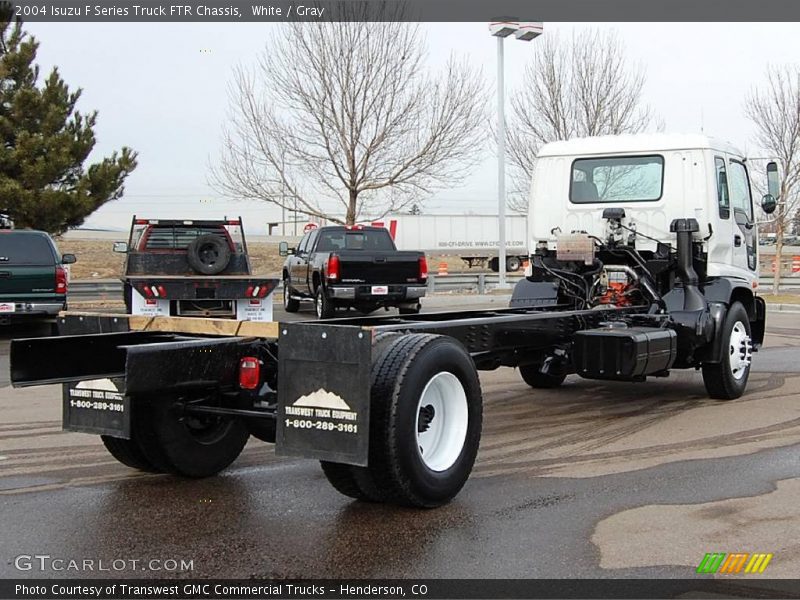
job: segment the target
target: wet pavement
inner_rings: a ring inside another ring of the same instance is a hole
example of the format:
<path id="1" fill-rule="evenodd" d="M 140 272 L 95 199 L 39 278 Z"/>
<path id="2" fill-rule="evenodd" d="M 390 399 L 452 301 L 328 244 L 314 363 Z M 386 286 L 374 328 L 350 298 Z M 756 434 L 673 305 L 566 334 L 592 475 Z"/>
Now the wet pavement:
<path id="1" fill-rule="evenodd" d="M 271 446 L 253 440 L 235 465 L 217 477 L 199 481 L 138 474 L 113 461 L 96 437 L 60 431 L 60 389 L 55 386 L 14 390 L 8 386 L 8 340 L 0 342 L 0 504 L 0 577 L 377 577 L 557 578 L 568 577 L 691 577 L 706 552 L 771 552 L 775 555 L 764 577 L 795 577 L 800 570 L 800 509 L 796 502 L 800 474 L 800 315 L 782 314 L 769 318 L 768 347 L 757 354 L 747 396 L 732 402 L 707 400 L 699 373 L 681 372 L 640 384 L 603 383 L 572 377 L 559 390 L 530 390 L 511 368 L 482 374 L 485 426 L 478 462 L 469 483 L 449 506 L 425 511 L 353 502 L 332 490 L 315 461 L 275 457 Z M 47 555 L 27 571 L 18 556 Z M 52 559 L 63 559 L 62 568 L 78 560 L 80 569 L 56 570 Z"/>

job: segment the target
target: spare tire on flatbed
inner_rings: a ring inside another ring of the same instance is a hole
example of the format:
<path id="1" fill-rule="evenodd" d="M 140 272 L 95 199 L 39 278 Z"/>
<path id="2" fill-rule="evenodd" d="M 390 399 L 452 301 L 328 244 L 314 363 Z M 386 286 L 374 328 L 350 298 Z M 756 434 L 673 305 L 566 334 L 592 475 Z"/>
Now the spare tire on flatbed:
<path id="1" fill-rule="evenodd" d="M 190 267 L 197 272 L 204 275 L 216 275 L 225 270 L 229 263 L 231 258 L 231 251 L 230 247 L 225 239 L 219 236 L 211 234 L 207 234 L 198 237 L 190 243 L 187 249 L 187 260 Z"/>

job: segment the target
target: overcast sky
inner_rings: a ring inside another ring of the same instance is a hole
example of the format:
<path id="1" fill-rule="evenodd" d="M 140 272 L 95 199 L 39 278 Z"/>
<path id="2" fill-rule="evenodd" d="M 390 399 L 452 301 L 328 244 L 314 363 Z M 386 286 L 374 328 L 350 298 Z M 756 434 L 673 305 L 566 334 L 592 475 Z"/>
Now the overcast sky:
<path id="1" fill-rule="evenodd" d="M 150 217 L 218 217 L 242 214 L 250 232 L 264 234 L 267 222 L 280 220 L 280 209 L 264 204 L 226 201 L 207 185 L 208 163 L 219 153 L 222 125 L 228 112 L 227 87 L 235 64 L 252 65 L 276 25 L 267 23 L 247 24 L 228 23 L 190 24 L 27 23 L 25 27 L 41 41 L 38 60 L 45 74 L 55 64 L 68 84 L 84 90 L 79 109 L 99 111 L 95 157 L 104 156 L 126 144 L 139 152 L 139 166 L 127 180 L 125 198 L 106 205 L 86 220 L 86 227 L 127 229 L 132 213 Z M 663 121 L 667 132 L 683 133 L 704 132 L 730 141 L 746 152 L 757 153 L 752 144 L 752 125 L 743 117 L 742 102 L 750 88 L 762 82 L 767 65 L 796 61 L 800 55 L 800 24 L 751 24 L 621 23 L 607 24 L 545 23 L 545 35 L 557 31 L 566 34 L 589 27 L 617 29 L 631 60 L 644 66 L 647 76 L 643 99 Z M 483 23 L 425 24 L 431 66 L 441 65 L 451 53 L 469 56 L 472 63 L 481 65 L 488 81 L 494 86 L 496 74 L 496 41 Z M 497 211 L 496 157 L 487 146 L 484 162 L 462 186 L 433 195 L 422 207 L 428 212 L 449 213 L 470 212 L 490 214 Z M 536 49 L 536 42 L 522 42 L 510 38 L 506 40 L 506 89 L 523 87 L 523 65 Z"/>

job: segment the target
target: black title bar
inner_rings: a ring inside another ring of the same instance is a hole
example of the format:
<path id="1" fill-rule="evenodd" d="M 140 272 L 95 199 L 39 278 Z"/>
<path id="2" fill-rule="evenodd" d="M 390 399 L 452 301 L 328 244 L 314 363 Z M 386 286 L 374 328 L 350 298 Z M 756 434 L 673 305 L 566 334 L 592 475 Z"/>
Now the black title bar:
<path id="1" fill-rule="evenodd" d="M 73 22 L 269 22 L 310 21 L 387 21 L 387 13 L 401 12 L 398 20 L 417 22 L 488 22 L 501 19 L 560 22 L 575 21 L 612 22 L 666 21 L 673 22 L 800 21 L 800 3 L 786 0 L 724 0 L 561 0 L 318 0 L 314 1 L 202 0 L 163 1 L 133 0 L 28 0 L 9 3 L 14 15 L 28 21 Z M 676 27 L 675 35 L 680 36 L 680 29 Z"/>
<path id="2" fill-rule="evenodd" d="M 0 580 L 0 598 L 10 599 L 71 600 L 93 599 L 134 600 L 166 599 L 251 600 L 299 599 L 401 599 L 559 599 L 654 598 L 696 597 L 709 594 L 721 597 L 750 598 L 800 598 L 800 580 L 766 580 L 755 577 L 751 579 L 643 579 L 511 580 L 507 579 L 489 580 L 440 579 L 432 580 L 196 580 L 118 580 L 110 579 L 80 580 L 76 579 Z"/>

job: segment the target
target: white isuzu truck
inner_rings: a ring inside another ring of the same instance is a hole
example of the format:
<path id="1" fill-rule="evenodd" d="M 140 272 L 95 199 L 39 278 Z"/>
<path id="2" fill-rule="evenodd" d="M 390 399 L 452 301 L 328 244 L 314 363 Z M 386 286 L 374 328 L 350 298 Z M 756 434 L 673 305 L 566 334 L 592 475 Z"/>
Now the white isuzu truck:
<path id="1" fill-rule="evenodd" d="M 529 233 L 532 251 L 528 276 L 516 285 L 509 308 L 292 323 L 265 323 L 99 314 L 61 315 L 61 337 L 13 340 L 11 347 L 11 379 L 15 387 L 63 382 L 64 428 L 101 435 L 110 453 L 127 467 L 192 477 L 210 476 L 232 464 L 251 435 L 276 445 L 276 453 L 318 459 L 329 482 L 341 493 L 362 500 L 432 508 L 447 502 L 459 492 L 472 470 L 481 437 L 482 394 L 477 371 L 507 367 L 516 369 L 531 388 L 558 387 L 570 373 L 587 379 L 639 382 L 680 369 L 701 369 L 708 396 L 724 401 L 745 394 L 753 351 L 764 341 L 765 303 L 757 294 L 757 242 L 753 201 L 746 160 L 730 145 L 699 136 L 642 135 L 574 140 L 544 146 L 537 161 L 531 194 Z M 761 201 L 768 214 L 776 208 L 777 171 L 773 162 L 768 167 L 769 193 Z"/>

